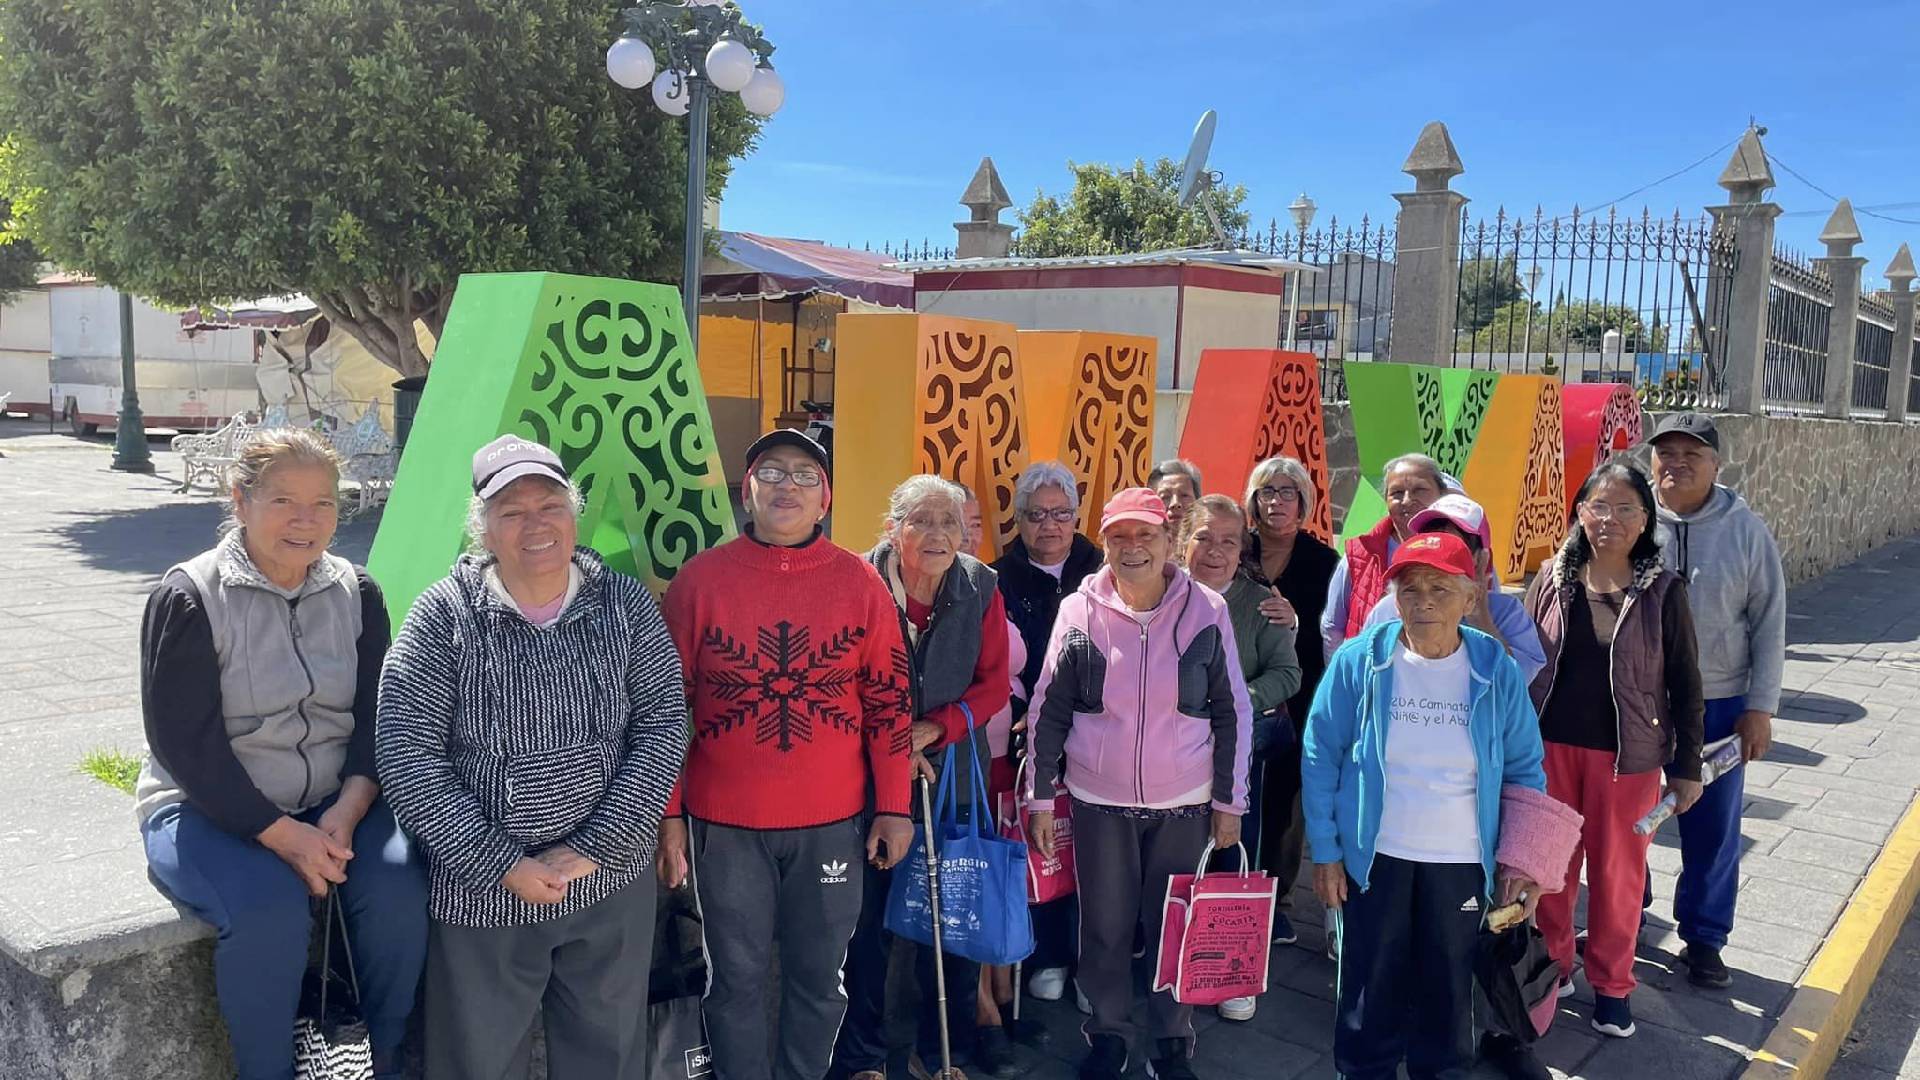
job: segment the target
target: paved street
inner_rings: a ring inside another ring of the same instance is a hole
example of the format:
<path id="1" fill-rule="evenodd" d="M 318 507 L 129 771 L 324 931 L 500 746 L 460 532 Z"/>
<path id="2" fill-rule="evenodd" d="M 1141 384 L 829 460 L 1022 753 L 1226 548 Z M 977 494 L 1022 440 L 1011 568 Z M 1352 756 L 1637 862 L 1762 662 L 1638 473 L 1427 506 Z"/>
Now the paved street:
<path id="1" fill-rule="evenodd" d="M 1644 936 L 1634 1007 L 1641 1031 L 1633 1040 L 1601 1040 L 1585 1024 L 1592 998 L 1585 982 L 1540 1051 L 1564 1075 L 1625 1080 L 1655 1073 L 1671 1080 L 1730 1077 L 1763 1040 L 1789 991 L 1920 783 L 1920 538 L 1885 545 L 1855 564 L 1793 591 L 1787 680 L 1774 754 L 1749 773 L 1740 922 L 1725 957 L 1737 973 L 1730 992 L 1699 992 L 1686 985 L 1668 915 L 1679 858 L 1670 830 L 1652 850 L 1656 906 Z M 0 770 L 0 803 L 11 809 L 0 825 L 0 917 L 62 941 L 97 932 L 145 932 L 174 922 L 170 908 L 147 887 L 127 800 L 74 771 L 89 748 L 141 749 L 135 646 L 143 598 L 160 570 L 209 544 L 221 510 L 211 497 L 174 495 L 179 464 L 156 443 L 157 478 L 109 472 L 110 446 L 78 441 L 20 421 L 0 421 L 0 760 L 25 764 Z M 1319 914 L 1310 895 L 1296 897 L 1301 946 L 1276 950 L 1273 986 L 1252 1023 L 1234 1026 L 1205 1017 L 1196 1068 L 1207 1078 L 1328 1077 L 1333 966 L 1320 953 Z M 1850 1079 L 1906 1072 L 1920 1003 L 1920 934 L 1905 934 L 1861 1023 L 1859 1047 L 1842 1062 Z M 1035 1077 L 1067 1077 L 1077 1056 L 1076 1014 L 1069 1003 L 1035 1009 L 1054 1037 L 1033 1059 Z M 374 534 L 372 520 L 345 526 L 337 549 L 362 560 Z"/>

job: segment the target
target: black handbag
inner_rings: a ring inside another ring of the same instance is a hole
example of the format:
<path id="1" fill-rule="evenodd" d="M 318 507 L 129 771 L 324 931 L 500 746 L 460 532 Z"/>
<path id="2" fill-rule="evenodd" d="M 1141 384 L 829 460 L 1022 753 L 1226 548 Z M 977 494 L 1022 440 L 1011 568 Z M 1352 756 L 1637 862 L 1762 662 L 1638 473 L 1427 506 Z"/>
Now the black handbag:
<path id="1" fill-rule="evenodd" d="M 294 1024 L 295 1080 L 372 1080 L 373 1062 L 368 1028 L 361 1014 L 361 1003 L 344 914 L 340 907 L 337 891 L 330 888 L 325 904 L 322 956 L 318 972 L 310 972 L 303 984 L 300 1011 Z M 337 922 L 346 958 L 344 979 L 333 965 L 333 929 Z"/>
<path id="2" fill-rule="evenodd" d="M 1475 978 L 1489 1008 L 1484 1027 L 1530 1044 L 1545 1034 L 1554 1016 L 1560 979 L 1560 967 L 1549 955 L 1543 934 L 1529 921 L 1499 933 L 1482 929 L 1476 942 Z"/>
<path id="3" fill-rule="evenodd" d="M 689 881 L 677 889 L 660 889 L 656 906 L 656 926 L 649 978 L 649 1076 L 657 1080 L 699 1080 L 712 1074 L 712 1054 L 704 1024 L 703 998 L 709 984 L 709 969 L 705 946 L 703 922 L 690 872 Z"/>

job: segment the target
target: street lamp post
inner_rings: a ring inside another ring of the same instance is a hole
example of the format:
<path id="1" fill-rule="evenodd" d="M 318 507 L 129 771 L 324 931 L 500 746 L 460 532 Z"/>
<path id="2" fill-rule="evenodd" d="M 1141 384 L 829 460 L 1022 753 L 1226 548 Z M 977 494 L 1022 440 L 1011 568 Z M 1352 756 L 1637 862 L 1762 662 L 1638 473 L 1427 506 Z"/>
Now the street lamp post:
<path id="1" fill-rule="evenodd" d="M 132 296 L 124 290 L 118 292 L 120 332 L 121 372 L 123 390 L 115 437 L 115 452 L 110 466 L 113 470 L 149 474 L 154 472 L 138 396 L 135 365 Z"/>
<path id="2" fill-rule="evenodd" d="M 1305 262 L 1305 237 L 1318 206 L 1306 193 L 1301 193 L 1288 208 L 1296 231 L 1298 255 L 1297 262 Z M 1293 351 L 1296 346 L 1300 270 L 1296 268 L 1290 274 L 1288 321 L 1285 346 L 1288 351 Z"/>
<path id="3" fill-rule="evenodd" d="M 1530 365 L 1532 323 L 1536 306 L 1535 295 L 1542 272 L 1536 264 L 1529 267 L 1527 272 L 1528 288 L 1528 306 L 1523 341 L 1523 365 Z M 1510 322 L 1507 331 L 1510 335 Z M 1510 336 L 1508 340 L 1510 348 Z"/>
<path id="4" fill-rule="evenodd" d="M 607 51 L 606 68 L 611 80 L 632 91 L 648 86 L 654 104 L 668 115 L 688 117 L 686 205 L 682 291 L 690 348 L 698 348 L 701 260 L 704 253 L 704 218 L 709 114 L 713 92 L 738 93 L 748 111 L 765 118 L 774 114 L 784 102 L 784 85 L 767 60 L 774 48 L 754 27 L 744 22 L 736 4 L 711 0 L 650 0 L 625 11 L 626 31 Z M 656 51 L 665 56 L 665 67 L 659 66 Z"/>

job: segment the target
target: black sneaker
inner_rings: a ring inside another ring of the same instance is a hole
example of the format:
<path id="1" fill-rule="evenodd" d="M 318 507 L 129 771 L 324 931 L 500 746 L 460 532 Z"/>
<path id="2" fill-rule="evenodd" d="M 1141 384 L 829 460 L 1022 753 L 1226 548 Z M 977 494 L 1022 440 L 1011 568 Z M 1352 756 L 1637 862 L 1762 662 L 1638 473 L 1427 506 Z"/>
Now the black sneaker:
<path id="1" fill-rule="evenodd" d="M 1710 989 L 1724 989 L 1730 986 L 1731 974 L 1721 956 L 1719 949 L 1707 946 L 1688 944 L 1682 951 L 1680 959 L 1688 968 L 1688 981 L 1695 986 Z"/>
<path id="2" fill-rule="evenodd" d="M 1189 1043 L 1185 1038 L 1159 1039 L 1157 1055 L 1147 1063 L 1147 1075 L 1155 1080 L 1199 1080 L 1189 1063 Z"/>
<path id="3" fill-rule="evenodd" d="M 1602 1034 L 1617 1038 L 1629 1038 L 1636 1032 L 1628 998 L 1603 995 L 1596 992 L 1591 1025 L 1594 1030 Z"/>
<path id="4" fill-rule="evenodd" d="M 1089 1037 L 1090 1049 L 1079 1070 L 1079 1080 L 1123 1080 L 1128 1062 L 1128 1047 L 1126 1042 L 1118 1036 L 1106 1034 L 1097 1034 Z"/>
<path id="5" fill-rule="evenodd" d="M 1489 1031 L 1482 1036 L 1479 1046 L 1479 1058 L 1511 1080 L 1552 1080 L 1552 1074 L 1535 1056 L 1530 1046 L 1513 1036 Z"/>
<path id="6" fill-rule="evenodd" d="M 1277 945 L 1292 945 L 1298 941 L 1298 933 L 1285 913 L 1277 911 L 1273 913 L 1272 931 L 1272 944 Z"/>
<path id="7" fill-rule="evenodd" d="M 979 1071 L 1002 1077 L 1017 1076 L 1021 1071 L 1017 1057 L 1005 1028 L 998 1026 L 986 1026 L 978 1029 L 972 1061 Z"/>

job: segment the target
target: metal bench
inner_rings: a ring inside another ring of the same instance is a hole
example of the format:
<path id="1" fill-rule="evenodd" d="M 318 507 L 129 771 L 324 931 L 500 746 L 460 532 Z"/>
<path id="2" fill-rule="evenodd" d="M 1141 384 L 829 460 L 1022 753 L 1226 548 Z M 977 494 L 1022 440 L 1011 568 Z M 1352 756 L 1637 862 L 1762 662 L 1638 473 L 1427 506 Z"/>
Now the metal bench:
<path id="1" fill-rule="evenodd" d="M 181 455 L 183 472 L 179 493 L 186 493 L 198 482 L 205 482 L 211 491 L 219 492 L 224 485 L 226 469 L 237 461 L 240 453 L 261 428 L 250 413 L 241 413 L 234 416 L 214 431 L 202 434 L 183 434 L 174 436 L 170 443 L 171 449 Z"/>
<path id="2" fill-rule="evenodd" d="M 342 462 L 342 479 L 353 486 L 343 493 L 340 517 L 347 520 L 384 503 L 390 493 L 396 470 L 398 456 L 389 435 L 381 424 L 378 404 L 370 404 L 360 420 L 351 426 L 336 430 L 328 438 Z"/>

